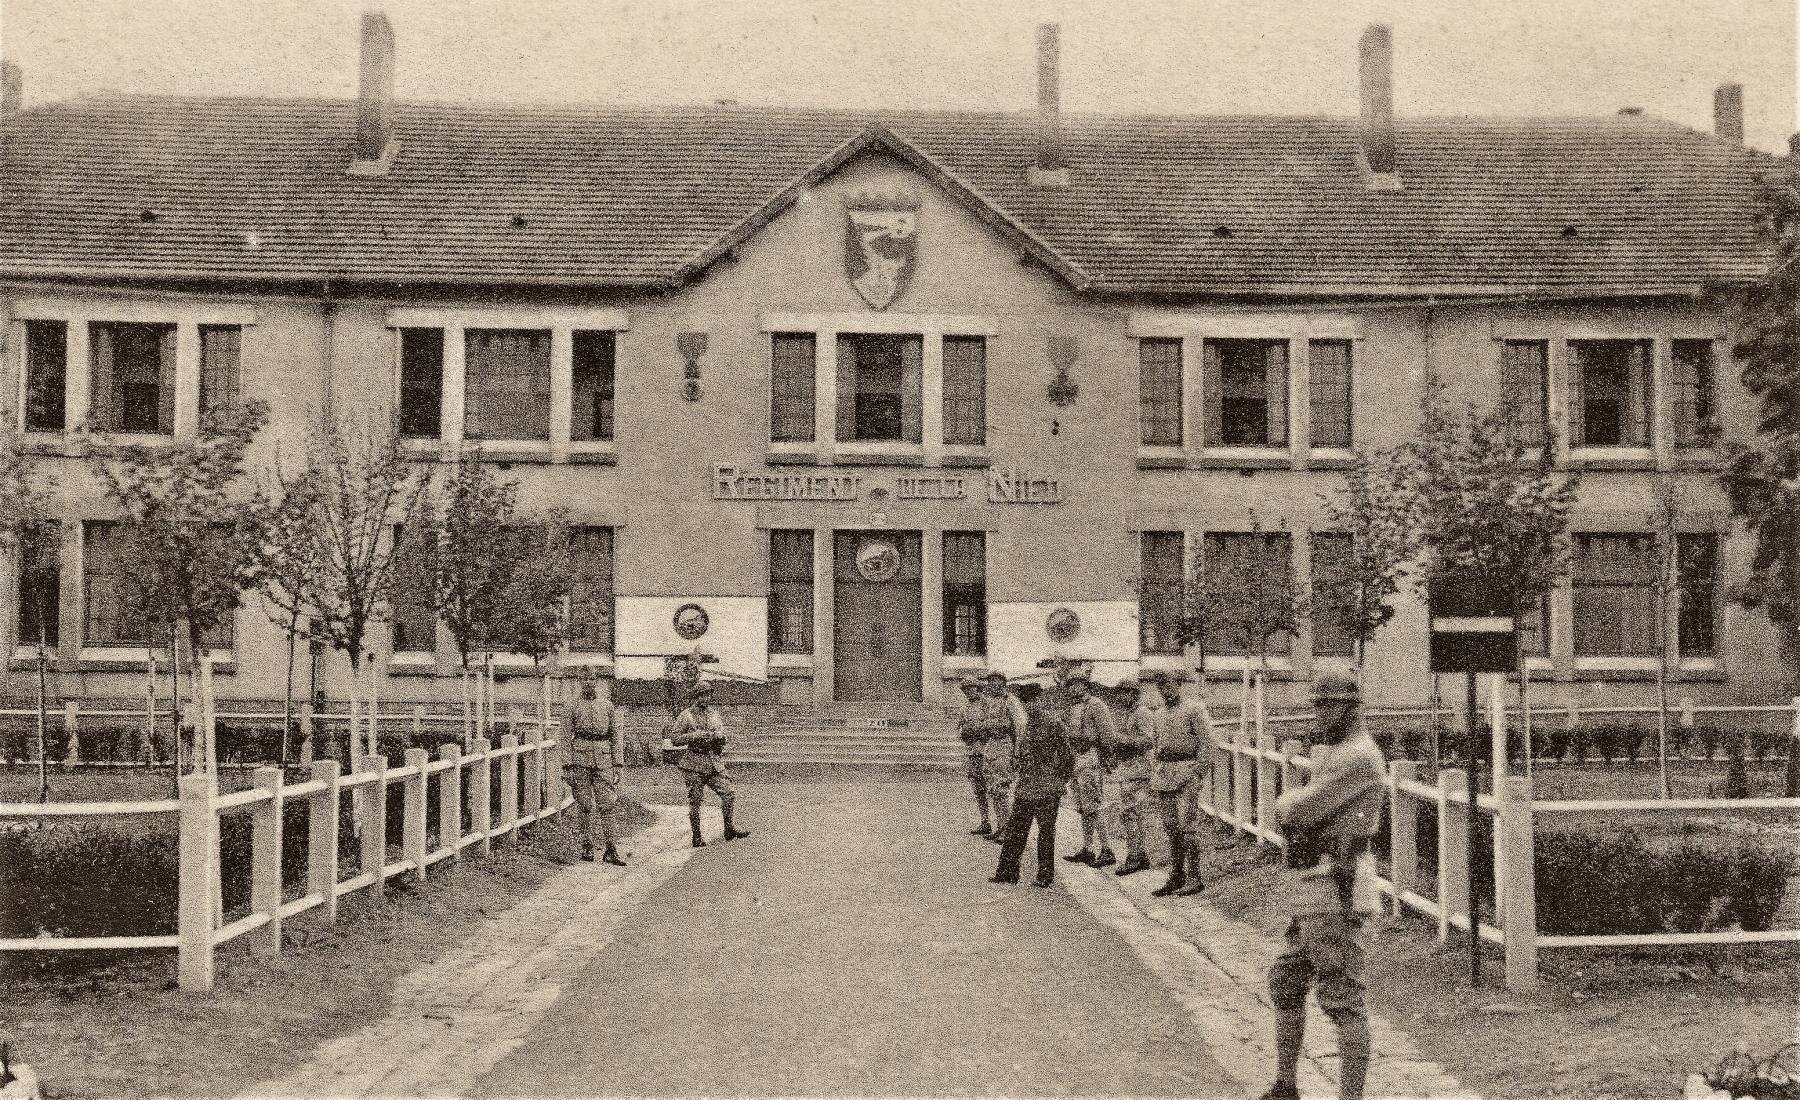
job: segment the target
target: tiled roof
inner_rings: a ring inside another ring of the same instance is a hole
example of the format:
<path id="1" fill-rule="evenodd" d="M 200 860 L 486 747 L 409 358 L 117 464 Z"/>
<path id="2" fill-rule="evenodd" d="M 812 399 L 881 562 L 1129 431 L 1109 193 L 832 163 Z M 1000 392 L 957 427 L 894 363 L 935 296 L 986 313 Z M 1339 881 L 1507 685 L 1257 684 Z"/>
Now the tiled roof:
<path id="1" fill-rule="evenodd" d="M 396 153 L 387 175 L 348 175 L 355 104 L 343 101 L 105 97 L 34 108 L 8 120 L 0 147 L 0 275 L 658 286 L 677 283 L 778 212 L 799 186 L 862 148 L 881 144 L 928 172 L 1076 286 L 1108 293 L 1625 293 L 1743 282 L 1761 275 L 1769 253 L 1758 228 L 1755 178 L 1769 158 L 1656 118 L 1402 120 L 1397 129 L 1402 191 L 1371 191 L 1358 167 L 1355 123 L 1338 118 L 1066 116 L 1064 131 L 1071 187 L 1036 191 L 1025 184 L 1036 132 L 1031 114 L 807 111 L 751 108 L 633 109 L 400 104 Z"/>

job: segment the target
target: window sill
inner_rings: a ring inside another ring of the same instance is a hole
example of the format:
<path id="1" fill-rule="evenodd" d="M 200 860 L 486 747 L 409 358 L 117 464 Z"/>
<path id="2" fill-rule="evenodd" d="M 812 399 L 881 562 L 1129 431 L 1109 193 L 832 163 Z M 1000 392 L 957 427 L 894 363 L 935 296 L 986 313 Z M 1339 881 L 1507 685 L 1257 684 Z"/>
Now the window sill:
<path id="1" fill-rule="evenodd" d="M 947 445 L 941 459 L 941 466 L 949 468 L 988 468 L 991 464 L 991 458 L 985 445 Z"/>
<path id="2" fill-rule="evenodd" d="M 151 448 L 173 446 L 179 438 L 172 433 L 134 433 L 94 432 L 89 435 L 85 452 L 94 455 L 104 455 L 121 453 L 130 448 L 145 447 Z"/>
<path id="3" fill-rule="evenodd" d="M 1307 462 L 1310 467 L 1317 469 L 1350 469 L 1356 464 L 1357 457 L 1353 450 L 1343 448 L 1314 448 L 1307 453 Z"/>
<path id="4" fill-rule="evenodd" d="M 1140 470 L 1155 469 L 1183 469 L 1187 464 L 1186 456 L 1181 447 L 1167 446 L 1152 446 L 1140 445 L 1137 450 L 1137 465 Z"/>
<path id="5" fill-rule="evenodd" d="M 435 677 L 441 674 L 435 653 L 425 652 L 401 652 L 393 654 L 387 665 L 386 671 L 389 676 L 406 677 Z"/>
<path id="6" fill-rule="evenodd" d="M 91 649 L 83 651 L 78 657 L 52 657 L 46 665 L 50 670 L 61 673 L 102 673 L 109 672 L 144 673 L 150 665 L 146 656 L 131 656 L 132 651 L 120 649 Z M 14 671 L 36 670 L 36 653 L 20 649 L 15 650 L 9 662 L 9 668 Z M 227 652 L 211 658 L 214 675 L 228 676 L 236 674 L 237 668 L 234 654 Z M 157 666 L 159 674 L 167 673 L 168 667 L 159 653 Z"/>
<path id="7" fill-rule="evenodd" d="M 923 455 L 921 446 L 916 444 L 904 444 L 891 447 L 876 448 L 865 445 L 839 443 L 835 456 L 835 464 L 850 466 L 923 466 Z"/>
<path id="8" fill-rule="evenodd" d="M 618 456 L 615 448 L 609 444 L 598 446 L 591 444 L 573 444 L 565 459 L 569 465 L 598 465 L 613 466 L 618 464 Z"/>
<path id="9" fill-rule="evenodd" d="M 771 677 L 776 677 L 793 679 L 810 678 L 815 673 L 814 655 L 805 653 L 793 653 L 771 652 L 768 656 L 768 672 Z"/>
<path id="10" fill-rule="evenodd" d="M 1672 468 L 1678 471 L 1716 472 L 1720 466 L 1719 455 L 1711 449 L 1695 448 L 1693 449 L 1678 449 L 1673 453 Z"/>
<path id="11" fill-rule="evenodd" d="M 1655 469 L 1655 456 L 1651 448 L 1627 447 L 1583 447 L 1570 449 L 1568 457 L 1569 466 L 1577 469 L 1626 471 L 1651 470 Z"/>
<path id="12" fill-rule="evenodd" d="M 1292 453 L 1285 448 L 1209 448 L 1201 453 L 1197 464 L 1202 469 L 1268 469 L 1291 468 L 1293 464 Z"/>
<path id="13" fill-rule="evenodd" d="M 466 442 L 465 446 L 483 461 L 503 465 L 515 463 L 528 464 L 548 464 L 553 461 L 548 442 L 528 441 L 498 442 L 484 441 L 478 444 Z"/>
<path id="14" fill-rule="evenodd" d="M 985 667 L 986 660 L 985 655 L 977 654 L 944 654 L 942 661 L 942 667 L 947 673 L 952 671 L 967 672 L 980 670 Z"/>
<path id="15" fill-rule="evenodd" d="M 815 445 L 809 442 L 801 445 L 786 445 L 779 443 L 772 443 L 771 448 L 765 456 L 766 464 L 773 466 L 785 465 L 806 466 L 815 466 L 819 464 L 819 458 Z"/>
<path id="16" fill-rule="evenodd" d="M 1240 674 L 1247 666 L 1253 674 L 1260 669 L 1254 658 L 1238 655 L 1219 654 L 1206 656 L 1205 661 L 1209 674 L 1216 671 L 1229 671 L 1235 675 Z M 1280 656 L 1270 655 L 1260 670 L 1268 673 L 1291 672 L 1293 668 L 1292 658 L 1288 656 Z"/>
<path id="17" fill-rule="evenodd" d="M 41 455 L 72 455 L 78 452 L 74 442 L 63 431 L 37 431 L 20 434 L 15 445 L 21 454 Z"/>

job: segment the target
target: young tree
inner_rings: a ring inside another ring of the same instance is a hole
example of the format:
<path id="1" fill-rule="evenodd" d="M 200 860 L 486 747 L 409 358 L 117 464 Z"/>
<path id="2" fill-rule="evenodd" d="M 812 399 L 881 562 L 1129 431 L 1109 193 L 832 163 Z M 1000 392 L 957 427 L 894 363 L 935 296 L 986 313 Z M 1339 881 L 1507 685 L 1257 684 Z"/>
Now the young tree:
<path id="1" fill-rule="evenodd" d="M 571 560 L 566 512 L 557 511 L 547 523 L 514 529 L 524 546 L 502 591 L 493 639 L 506 650 L 531 656 L 534 667 L 542 673 L 545 661 L 559 653 L 568 639 Z"/>
<path id="2" fill-rule="evenodd" d="M 287 640 L 281 761 L 287 763 L 293 729 L 293 701 L 297 643 L 302 635 L 302 625 L 319 602 L 326 576 L 312 522 L 317 503 L 310 498 L 316 486 L 293 484 L 276 471 L 274 485 L 265 491 L 263 508 L 259 516 L 263 548 L 254 574 L 255 584 L 264 599 L 270 621 L 283 629 Z"/>
<path id="3" fill-rule="evenodd" d="M 1349 538 L 1349 556 L 1344 569 L 1312 577 L 1311 598 L 1314 609 L 1328 606 L 1343 609 L 1352 632 L 1354 664 L 1360 669 L 1366 659 L 1366 647 L 1373 637 L 1396 614 L 1394 604 L 1411 554 L 1404 484 L 1393 454 L 1384 452 L 1370 456 L 1359 453 L 1353 466 L 1345 472 L 1345 485 L 1340 495 L 1323 497 L 1325 512 L 1334 530 Z"/>
<path id="4" fill-rule="evenodd" d="M 52 606 L 47 598 L 49 585 L 58 574 L 42 568 L 45 545 L 55 528 L 48 496 L 54 482 L 26 458 L 12 432 L 0 428 L 0 559 L 10 555 L 20 563 L 19 610 L 30 604 L 38 626 L 35 640 L 37 683 L 37 708 L 36 745 L 39 762 L 39 802 L 48 801 L 47 732 L 47 618 Z"/>
<path id="5" fill-rule="evenodd" d="M 421 540 L 413 549 L 423 579 L 428 581 L 434 607 L 453 637 L 462 666 L 467 669 L 474 651 L 494 648 L 508 617 L 508 588 L 536 550 L 513 523 L 518 483 L 500 480 L 479 456 L 466 449 L 460 456 L 447 482 L 425 502 L 419 525 Z"/>
<path id="6" fill-rule="evenodd" d="M 1296 580 L 1291 557 L 1291 541 L 1284 530 L 1266 531 L 1257 515 L 1252 511 L 1248 531 L 1229 542 L 1218 542 L 1211 553 L 1204 546 L 1196 552 L 1190 581 L 1184 593 L 1183 641 L 1199 645 L 1201 675 L 1203 679 L 1208 641 L 1221 640 L 1247 658 L 1241 682 L 1241 709 L 1249 706 L 1252 670 L 1258 681 L 1266 675 L 1269 652 L 1278 637 L 1293 637 L 1309 609 L 1308 597 Z M 1272 568 L 1262 550 L 1275 546 L 1287 547 L 1290 557 L 1283 568 Z"/>

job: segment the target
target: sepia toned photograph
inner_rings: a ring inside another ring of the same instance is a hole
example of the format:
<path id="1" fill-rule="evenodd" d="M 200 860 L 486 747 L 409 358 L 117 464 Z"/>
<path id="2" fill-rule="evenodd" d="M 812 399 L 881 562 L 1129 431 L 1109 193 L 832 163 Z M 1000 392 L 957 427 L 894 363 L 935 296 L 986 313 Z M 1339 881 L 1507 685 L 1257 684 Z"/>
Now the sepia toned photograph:
<path id="1" fill-rule="evenodd" d="M 0 0 L 0 1100 L 136 1097 L 1191 1097 L 1203 1100 L 1800 1100 L 1800 10 L 1777 0 Z"/>

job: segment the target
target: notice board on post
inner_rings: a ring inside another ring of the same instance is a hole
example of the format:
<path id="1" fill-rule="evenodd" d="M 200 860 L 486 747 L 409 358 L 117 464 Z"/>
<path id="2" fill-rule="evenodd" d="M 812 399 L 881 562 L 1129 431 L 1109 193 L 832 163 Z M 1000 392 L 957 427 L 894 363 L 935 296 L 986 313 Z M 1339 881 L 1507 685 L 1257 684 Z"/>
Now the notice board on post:
<path id="1" fill-rule="evenodd" d="M 1433 580 L 1430 592 L 1430 668 L 1433 673 L 1507 673 L 1517 668 L 1516 627 L 1511 599 L 1484 582 L 1479 574 L 1459 574 Z"/>

